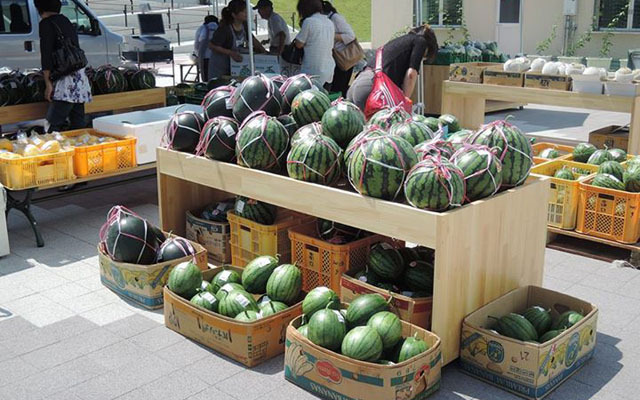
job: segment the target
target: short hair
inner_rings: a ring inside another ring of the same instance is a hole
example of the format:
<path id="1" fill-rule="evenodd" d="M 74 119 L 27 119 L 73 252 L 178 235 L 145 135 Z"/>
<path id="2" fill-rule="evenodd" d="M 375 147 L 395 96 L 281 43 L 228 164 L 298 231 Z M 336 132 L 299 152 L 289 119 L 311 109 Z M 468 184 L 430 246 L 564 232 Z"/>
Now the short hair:
<path id="1" fill-rule="evenodd" d="M 216 16 L 212 15 L 207 15 L 204 19 L 204 23 L 207 24 L 213 22 L 218 23 L 219 21 L 219 20 Z"/>
<path id="2" fill-rule="evenodd" d="M 331 2 L 327 1 L 323 1 L 323 13 L 328 14 L 334 13 L 338 13 L 337 9 L 335 8 Z"/>
<path id="3" fill-rule="evenodd" d="M 62 5 L 60 0 L 34 0 L 34 4 L 39 13 L 41 14 L 45 12 L 52 12 L 59 13 Z"/>
<path id="4" fill-rule="evenodd" d="M 318 12 L 323 13 L 323 7 L 322 0 L 299 0 L 297 6 L 297 10 L 301 19 L 305 19 L 309 17 Z"/>

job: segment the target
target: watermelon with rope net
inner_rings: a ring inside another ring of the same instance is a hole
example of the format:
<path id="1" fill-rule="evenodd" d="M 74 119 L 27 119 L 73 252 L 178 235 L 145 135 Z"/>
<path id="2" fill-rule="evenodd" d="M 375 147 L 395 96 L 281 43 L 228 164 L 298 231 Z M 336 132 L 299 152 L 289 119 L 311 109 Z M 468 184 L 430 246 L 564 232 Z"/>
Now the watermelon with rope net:
<path id="1" fill-rule="evenodd" d="M 341 175 L 341 163 L 342 149 L 332 138 L 319 134 L 300 141 L 293 145 L 287 157 L 287 172 L 290 177 L 299 180 L 327 185 L 333 184 Z"/>
<path id="2" fill-rule="evenodd" d="M 298 74 L 287 79 L 280 88 L 280 92 L 283 100 L 282 109 L 282 113 L 291 113 L 291 105 L 295 97 L 300 93 L 307 90 L 317 88 L 317 86 L 309 75 L 303 74 Z"/>
<path id="3" fill-rule="evenodd" d="M 359 239 L 367 235 L 367 232 L 360 229 L 342 224 L 332 221 L 318 218 L 316 222 L 316 228 L 318 236 L 322 239 L 333 244 L 345 244 Z"/>
<path id="4" fill-rule="evenodd" d="M 129 88 L 131 90 L 142 90 L 154 88 L 156 87 L 156 80 L 154 74 L 150 70 L 146 69 L 140 69 L 132 73 L 128 80 Z"/>
<path id="5" fill-rule="evenodd" d="M 459 168 L 449 161 L 436 156 L 437 157 L 428 157 L 415 165 L 408 175 L 404 185 L 405 196 L 407 200 L 413 207 L 434 211 L 444 211 L 451 208 L 461 206 L 464 200 L 465 192 L 465 187 L 464 174 Z"/>
<path id="6" fill-rule="evenodd" d="M 276 117 L 281 115 L 282 97 L 275 85 L 269 78 L 262 74 L 258 74 L 244 80 L 241 86 L 235 91 L 232 99 L 233 109 L 233 115 L 238 122 L 243 123 L 253 112 L 262 111 L 270 116 Z"/>
<path id="7" fill-rule="evenodd" d="M 389 130 L 394 124 L 399 123 L 411 118 L 411 114 L 407 113 L 401 106 L 397 106 L 392 108 L 385 108 L 377 112 L 372 116 L 368 122 L 369 125 L 376 125 L 385 130 Z"/>
<path id="8" fill-rule="evenodd" d="M 189 153 L 195 153 L 196 148 L 200 140 L 200 136 L 205 123 L 201 114 L 191 111 L 185 111 L 183 112 L 178 112 L 171 117 L 166 127 L 162 143 L 163 147 L 174 150 Z"/>
<path id="9" fill-rule="evenodd" d="M 351 140 L 363 130 L 365 122 L 365 116 L 356 105 L 343 99 L 338 99 L 332 103 L 332 106 L 323 114 L 322 119 L 323 133 L 332 138 L 342 147 L 346 147 Z"/>
<path id="10" fill-rule="evenodd" d="M 11 73 L 12 74 L 7 74 L 0 78 L 0 91 L 6 92 L 5 98 L 6 96 L 6 105 L 13 105 L 20 104 L 25 97 L 25 91 L 23 86 L 17 74 Z"/>
<path id="11" fill-rule="evenodd" d="M 202 130 L 199 142 L 196 149 L 196 154 L 200 156 L 203 155 L 210 159 L 228 162 L 233 160 L 235 156 L 235 148 L 237 135 L 239 128 L 237 123 L 234 119 L 226 117 L 217 117 L 207 121 Z"/>
<path id="12" fill-rule="evenodd" d="M 280 89 L 284 84 L 288 78 L 286 76 L 282 75 L 275 75 L 277 76 L 272 76 L 271 79 L 275 85 L 279 92 Z"/>
<path id="13" fill-rule="evenodd" d="M 122 72 L 113 66 L 108 65 L 102 66 L 95 71 L 94 80 L 94 86 L 98 94 L 106 94 L 122 92 L 126 89 L 126 80 Z"/>
<path id="14" fill-rule="evenodd" d="M 442 136 L 439 135 L 434 138 L 430 140 L 421 143 L 415 146 L 414 149 L 416 152 L 419 160 L 424 160 L 428 156 L 436 156 L 448 159 L 452 156 L 455 151 L 455 149 L 451 142 L 443 139 Z"/>
<path id="15" fill-rule="evenodd" d="M 298 129 L 299 127 L 296 122 L 294 118 L 289 114 L 283 114 L 277 118 L 279 122 L 281 122 L 287 131 L 290 137 L 292 137 Z"/>
<path id="16" fill-rule="evenodd" d="M 387 200 L 394 200 L 401 194 L 404 181 L 410 170 L 418 161 L 416 153 L 410 144 L 402 138 L 388 135 L 381 136 L 370 136 L 363 139 L 358 145 L 349 159 L 348 170 L 348 177 L 351 184 L 360 194 Z"/>
<path id="17" fill-rule="evenodd" d="M 486 146 L 466 144 L 451 157 L 451 161 L 455 165 L 460 168 L 464 175 L 466 190 L 465 200 L 470 202 L 491 196 L 498 192 L 502 183 L 502 164 L 494 152 Z"/>
<path id="18" fill-rule="evenodd" d="M 398 136 L 408 141 L 413 147 L 421 143 L 434 138 L 434 132 L 424 123 L 409 118 L 405 121 L 393 124 L 389 130 L 390 135 Z"/>
<path id="19" fill-rule="evenodd" d="M 32 71 L 23 75 L 21 82 L 25 92 L 25 97 L 22 102 L 26 103 L 40 102 L 44 101 L 45 86 L 44 76 L 42 72 L 36 71 Z"/>
<path id="20" fill-rule="evenodd" d="M 10 93 L 8 86 L 3 86 L 1 81 L 0 83 L 0 106 L 6 106 L 10 105 L 11 94 Z"/>
<path id="21" fill-rule="evenodd" d="M 369 126 L 364 127 L 362 131 L 353 138 L 346 147 L 343 156 L 343 161 L 346 167 L 348 166 L 350 158 L 357 147 L 368 137 L 383 136 L 388 135 L 388 133 L 376 126 Z"/>
<path id="22" fill-rule="evenodd" d="M 237 136 L 236 149 L 237 164 L 243 166 L 250 168 L 275 171 L 280 169 L 282 160 L 289 146 L 289 137 L 287 132 L 283 125 L 274 117 L 269 116 L 264 112 L 260 111 L 252 114 L 244 121 Z"/>
<path id="23" fill-rule="evenodd" d="M 314 122 L 320 122 L 322 119 L 324 114 L 331 106 L 331 102 L 328 96 L 319 90 L 311 89 L 298 94 L 294 99 L 291 105 L 291 113 L 296 122 L 300 127 Z"/>
<path id="24" fill-rule="evenodd" d="M 159 263 L 182 258 L 188 256 L 195 256 L 196 251 L 192 244 L 186 239 L 179 237 L 172 237 L 165 240 L 159 247 L 157 255 L 157 262 Z"/>
<path id="25" fill-rule="evenodd" d="M 483 126 L 469 139 L 469 143 L 474 144 L 484 145 L 492 149 L 497 149 L 497 155 L 502 164 L 503 186 L 508 187 L 513 187 L 523 184 L 527 178 L 533 165 L 533 152 L 530 140 L 524 135 L 520 129 L 508 122 L 503 120 L 498 120 Z"/>
<path id="26" fill-rule="evenodd" d="M 323 127 L 321 123 L 316 122 L 304 126 L 297 130 L 291 138 L 290 146 L 293 148 L 294 147 L 303 141 L 312 140 L 316 137 L 323 135 Z"/>
<path id="27" fill-rule="evenodd" d="M 224 117 L 233 118 L 233 111 L 232 100 L 231 100 L 236 89 L 231 86 L 223 86 L 210 90 L 205 96 L 201 104 L 204 114 L 205 120 L 209 120 L 216 117 Z"/>

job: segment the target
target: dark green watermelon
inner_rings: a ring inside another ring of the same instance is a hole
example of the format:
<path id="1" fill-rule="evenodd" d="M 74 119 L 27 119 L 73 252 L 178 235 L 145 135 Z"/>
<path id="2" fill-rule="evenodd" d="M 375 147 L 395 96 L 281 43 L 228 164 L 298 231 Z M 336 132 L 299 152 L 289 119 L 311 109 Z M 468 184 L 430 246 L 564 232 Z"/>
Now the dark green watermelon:
<path id="1" fill-rule="evenodd" d="M 382 311 L 390 311 L 390 307 L 388 302 L 385 298 L 378 294 L 365 294 L 357 297 L 352 301 L 347 309 L 346 316 L 346 321 L 349 328 L 366 325 L 370 318 L 375 314 Z"/>
<path id="2" fill-rule="evenodd" d="M 398 251 L 387 243 L 380 243 L 373 246 L 370 250 L 367 262 L 367 264 L 372 271 L 378 276 L 385 280 L 394 281 L 401 276 L 405 268 L 402 257 Z"/>
<path id="3" fill-rule="evenodd" d="M 278 117 L 281 113 L 283 100 L 279 91 L 273 82 L 266 76 L 259 73 L 255 76 L 252 76 L 245 79 L 240 87 L 236 89 L 232 97 L 233 109 L 233 115 L 237 121 L 245 123 L 245 119 L 255 112 L 262 111 L 267 115 L 273 117 Z"/>
<path id="4" fill-rule="evenodd" d="M 285 128 L 275 117 L 271 117 L 263 112 L 256 112 L 251 118 L 247 118 L 241 126 L 236 139 L 236 150 L 237 164 L 250 168 L 272 171 L 276 171 L 281 168 L 281 164 L 288 148 L 289 140 L 289 136 Z"/>
<path id="5" fill-rule="evenodd" d="M 404 186 L 405 196 L 408 202 L 414 207 L 434 211 L 442 211 L 462 205 L 464 199 L 465 193 L 464 173 L 455 165 L 444 159 L 427 158 L 415 165 L 408 175 Z"/>
<path id="6" fill-rule="evenodd" d="M 315 122 L 320 122 L 322 119 L 324 114 L 331 106 L 331 102 L 328 96 L 320 91 L 315 89 L 310 89 L 300 93 L 296 96 L 291 104 L 291 114 L 295 120 L 298 126 L 303 126 Z"/>
<path id="7" fill-rule="evenodd" d="M 236 138 L 239 128 L 235 120 L 227 117 L 216 117 L 209 120 L 205 123 L 201 133 L 201 137 L 196 150 L 196 155 L 204 155 L 210 159 L 228 162 L 232 161 L 235 157 Z"/>
<path id="8" fill-rule="evenodd" d="M 223 86 L 210 90 L 204 97 L 201 105 L 203 108 L 205 120 L 209 120 L 216 117 L 222 117 L 233 118 L 233 113 L 232 98 L 236 88 L 229 86 Z"/>
<path id="9" fill-rule="evenodd" d="M 299 180 L 327 185 L 332 185 L 341 175 L 342 150 L 336 142 L 328 136 L 320 135 L 316 135 L 305 140 L 301 140 L 295 145 L 291 149 L 287 157 L 287 170 L 289 177 Z"/>
<path id="10" fill-rule="evenodd" d="M 368 124 L 374 126 L 376 126 L 383 130 L 388 131 L 394 124 L 399 123 L 411 118 L 411 115 L 404 110 L 400 105 L 396 107 L 383 109 L 377 112 L 369 119 Z"/>
<path id="11" fill-rule="evenodd" d="M 194 154 L 200 140 L 200 136 L 205 123 L 201 114 L 191 111 L 185 111 L 174 114 L 169 121 L 165 130 L 165 134 L 163 141 L 167 148 L 178 151 Z"/>
<path id="12" fill-rule="evenodd" d="M 574 148 L 573 153 L 573 160 L 577 162 L 587 162 L 589 158 L 597 149 L 593 144 L 589 143 L 580 143 Z"/>
<path id="13" fill-rule="evenodd" d="M 286 114 L 291 112 L 291 105 L 295 97 L 302 92 L 311 89 L 318 89 L 311 76 L 304 74 L 298 74 L 287 79 L 279 89 L 283 99 L 282 112 Z"/>
<path id="14" fill-rule="evenodd" d="M 277 207 L 270 204 L 247 198 L 242 196 L 238 196 L 235 203 L 234 208 L 235 214 L 241 217 L 258 223 L 264 225 L 271 225 L 275 222 L 277 215 Z"/>
<path id="15" fill-rule="evenodd" d="M 365 118 L 363 114 L 356 105 L 345 100 L 340 99 L 332 104 L 332 105 L 324 114 L 322 118 L 322 128 L 324 134 L 334 139 L 338 145 L 344 148 L 348 145 L 351 140 L 363 130 L 365 122 Z"/>
<path id="16" fill-rule="evenodd" d="M 502 183 L 502 164 L 498 158 L 492 150 L 485 146 L 474 146 L 460 149 L 452 156 L 451 161 L 463 172 L 466 190 L 466 200 L 472 202 L 487 197 L 492 196 L 498 192 Z"/>
<path id="17" fill-rule="evenodd" d="M 430 140 L 434 138 L 434 134 L 426 124 L 409 119 L 408 120 L 394 124 L 389 131 L 390 135 L 398 136 L 404 139 L 413 146 L 415 146 L 423 142 Z"/>

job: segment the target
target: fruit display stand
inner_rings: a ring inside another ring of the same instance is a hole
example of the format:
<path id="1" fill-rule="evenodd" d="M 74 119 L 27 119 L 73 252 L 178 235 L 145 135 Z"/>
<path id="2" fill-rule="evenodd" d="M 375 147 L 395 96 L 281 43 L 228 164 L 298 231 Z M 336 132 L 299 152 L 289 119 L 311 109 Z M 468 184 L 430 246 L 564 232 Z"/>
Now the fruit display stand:
<path id="1" fill-rule="evenodd" d="M 567 91 L 521 87 L 513 87 L 493 85 L 446 81 L 443 86 L 442 101 L 442 113 L 452 113 L 460 116 L 460 123 L 463 128 L 472 129 L 477 129 L 484 124 L 484 110 L 486 102 L 490 100 L 517 101 L 526 103 L 579 108 L 627 113 L 631 113 L 631 119 L 628 152 L 634 154 L 640 154 L 640 97 L 629 97 L 582 93 Z"/>
<path id="2" fill-rule="evenodd" d="M 530 285 L 540 285 L 543 277 L 547 203 L 549 184 L 547 179 L 533 176 L 521 187 L 505 191 L 493 197 L 444 213 L 427 212 L 403 204 L 365 197 L 350 191 L 303 182 L 283 176 L 173 151 L 159 148 L 157 152 L 160 217 L 162 229 L 184 235 L 185 213 L 216 201 L 220 201 L 234 194 L 245 196 L 309 215 L 327 219 L 390 237 L 435 249 L 435 273 L 433 299 L 432 331 L 442 338 L 444 363 L 450 363 L 459 356 L 460 332 L 463 318 L 471 312 L 515 288 Z"/>

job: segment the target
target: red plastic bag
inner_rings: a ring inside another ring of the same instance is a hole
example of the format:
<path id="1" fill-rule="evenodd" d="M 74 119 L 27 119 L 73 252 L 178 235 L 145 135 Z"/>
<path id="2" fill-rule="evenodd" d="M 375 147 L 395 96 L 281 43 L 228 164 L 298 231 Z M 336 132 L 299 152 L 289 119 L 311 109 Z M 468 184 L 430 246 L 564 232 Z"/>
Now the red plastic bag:
<path id="1" fill-rule="evenodd" d="M 364 112 L 367 119 L 380 110 L 386 108 L 392 108 L 400 105 L 407 113 L 412 113 L 412 107 L 411 100 L 406 97 L 403 92 L 382 70 L 382 56 L 383 46 L 377 50 L 376 59 L 375 73 L 372 91 L 367 99 Z"/>

